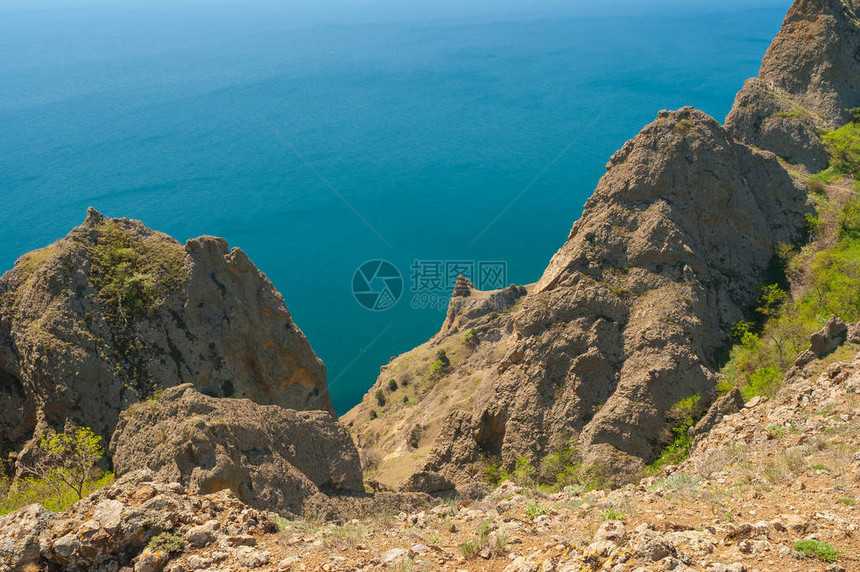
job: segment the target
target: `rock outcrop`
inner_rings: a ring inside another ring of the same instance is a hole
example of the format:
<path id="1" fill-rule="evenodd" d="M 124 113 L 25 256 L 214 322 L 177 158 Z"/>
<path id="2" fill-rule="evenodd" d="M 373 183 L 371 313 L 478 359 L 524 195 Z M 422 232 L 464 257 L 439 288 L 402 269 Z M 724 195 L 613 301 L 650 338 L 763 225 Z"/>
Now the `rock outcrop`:
<path id="1" fill-rule="evenodd" d="M 157 399 L 137 404 L 122 413 L 110 445 L 115 471 L 118 476 L 140 469 L 150 469 L 158 479 L 168 482 L 180 482 L 194 494 L 209 494 L 229 488 L 246 504 L 259 509 L 275 510 L 284 513 L 300 513 L 304 501 L 321 492 L 364 492 L 364 487 L 358 453 L 346 429 L 324 411 L 298 411 L 257 404 L 245 399 L 213 398 L 200 394 L 189 383 L 163 391 Z"/>
<path id="2" fill-rule="evenodd" d="M 321 409 L 332 413 L 323 366 L 286 309 L 281 295 L 240 249 L 229 249 L 225 240 L 208 236 L 189 240 L 185 246 L 130 219 L 105 219 L 91 208 L 84 223 L 55 244 L 23 256 L 0 280 L 0 455 L 25 449 L 33 437 L 51 429 L 62 430 L 66 423 L 91 427 L 108 442 L 120 411 L 163 388 L 189 382 L 206 394 L 222 397 L 245 397 L 260 403 L 300 409 Z"/>
<path id="3" fill-rule="evenodd" d="M 769 264 L 777 244 L 798 239 L 806 209 L 805 190 L 793 181 L 774 155 L 737 143 L 717 121 L 689 107 L 664 113 L 616 153 L 565 244 L 553 258 L 543 276 L 523 300 L 510 300 L 499 313 L 486 301 L 505 299 L 504 291 L 454 299 L 444 328 L 430 345 L 445 348 L 452 361 L 448 391 L 466 393 L 470 398 L 453 412 L 435 406 L 431 413 L 419 402 L 409 414 L 432 426 L 430 415 L 440 415 L 433 444 L 420 451 L 400 451 L 427 461 L 414 469 L 440 473 L 452 480 L 467 481 L 480 465 L 499 457 L 507 467 L 522 455 L 536 462 L 566 441 L 574 443 L 588 464 L 601 468 L 608 480 L 622 479 L 655 457 L 671 439 L 669 412 L 675 402 L 698 394 L 706 405 L 715 395 L 716 352 L 725 342 L 726 327 L 742 318 L 742 309 L 755 295 L 757 284 Z M 357 412 L 347 416 L 362 446 L 373 444 L 366 430 L 369 418 Z M 474 329 L 481 344 L 475 349 L 458 350 L 468 329 Z M 380 379 L 403 368 L 399 359 L 386 366 Z M 417 357 L 411 352 L 401 358 L 411 366 Z M 399 453 L 388 449 L 382 464 Z M 400 423 L 401 414 L 384 422 Z M 481 381 L 468 384 L 470 373 Z"/>
<path id="4" fill-rule="evenodd" d="M 433 467 L 448 471 L 487 452 L 500 455 L 507 463 L 522 455 L 538 457 L 550 452 L 553 439 L 562 434 L 577 441 L 586 459 L 613 475 L 626 474 L 654 457 L 665 444 L 668 411 L 675 402 L 696 394 L 709 401 L 714 395 L 715 352 L 724 342 L 724 329 L 740 318 L 778 243 L 796 240 L 803 218 L 806 197 L 772 155 L 738 144 L 714 119 L 689 107 L 675 112 L 664 112 L 616 154 L 565 245 L 555 256 L 514 319 L 514 331 L 502 362 L 511 364 L 484 379 L 462 437 L 471 447 L 440 442 L 430 462 Z"/>
<path id="5" fill-rule="evenodd" d="M 771 151 L 790 162 L 802 165 L 813 173 L 828 167 L 828 156 L 822 145 L 819 130 L 837 128 L 851 119 L 847 110 L 860 106 L 860 4 L 855 0 L 797 0 L 788 13 L 781 30 L 765 55 L 758 78 L 750 79 L 738 95 L 733 108 L 726 120 L 727 129 L 740 141 Z"/>
<path id="6" fill-rule="evenodd" d="M 482 466 L 500 459 L 507 468 L 522 454 L 538 461 L 563 443 L 575 443 L 587 464 L 602 468 L 610 480 L 632 474 L 671 440 L 668 413 L 673 403 L 698 394 L 707 407 L 715 396 L 716 354 L 726 341 L 725 332 L 752 300 L 779 244 L 798 241 L 809 208 L 798 168 L 785 169 L 783 160 L 815 172 L 829 165 L 819 132 L 841 126 L 852 117 L 847 109 L 860 106 L 860 7 L 856 0 L 797 0 L 763 62 L 759 78 L 746 82 L 724 127 L 691 107 L 665 113 L 617 152 L 562 249 L 553 258 L 544 274 L 523 299 L 510 301 L 502 291 L 453 298 L 443 329 L 431 341 L 385 365 L 371 394 L 346 416 L 363 455 L 365 467 L 377 472 L 382 484 L 408 486 L 410 474 L 421 471 L 463 483 L 474 477 Z M 406 408 L 386 396 L 386 388 L 403 387 L 406 380 L 422 389 L 405 397 Z M 444 349 L 451 363 L 426 373 L 438 349 Z M 738 407 L 739 395 L 719 406 Z M 508 302 L 491 310 L 489 299 Z"/>
<path id="7" fill-rule="evenodd" d="M 836 316 L 831 316 L 822 329 L 810 336 L 810 347 L 799 355 L 796 359 L 795 366 L 802 367 L 815 360 L 825 356 L 832 352 L 844 343 L 849 337 L 849 326 Z"/>
<path id="8" fill-rule="evenodd" d="M 186 548 L 193 549 L 206 546 L 219 552 L 218 562 L 237 563 L 253 553 L 263 557 L 263 552 L 248 549 L 256 545 L 255 535 L 276 532 L 277 528 L 267 515 L 245 506 L 229 490 L 206 496 L 189 495 L 180 484 L 155 481 L 149 472 L 137 471 L 86 498 L 62 515 L 47 511 L 38 505 L 31 505 L 0 519 L 0 570 L 109 570 L 130 569 L 155 572 L 163 569 L 170 559 Z M 159 535 L 168 535 L 163 543 L 158 542 Z"/>

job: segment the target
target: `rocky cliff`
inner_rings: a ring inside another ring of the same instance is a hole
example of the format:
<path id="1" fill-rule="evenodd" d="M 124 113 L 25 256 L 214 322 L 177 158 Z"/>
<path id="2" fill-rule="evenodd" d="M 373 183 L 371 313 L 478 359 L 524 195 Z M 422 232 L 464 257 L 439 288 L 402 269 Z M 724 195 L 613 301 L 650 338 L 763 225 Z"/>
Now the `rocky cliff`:
<path id="1" fill-rule="evenodd" d="M 747 144 L 770 150 L 791 163 L 800 164 L 813 173 L 828 167 L 828 158 L 820 140 L 820 130 L 839 127 L 850 119 L 849 109 L 860 106 L 860 4 L 855 0 L 798 0 L 789 11 L 781 30 L 764 57 L 759 76 L 748 81 L 738 95 L 735 104 L 726 121 L 727 128 L 734 137 Z"/>
<path id="2" fill-rule="evenodd" d="M 670 440 L 671 404 L 697 395 L 707 405 L 715 394 L 714 375 L 728 326 L 741 318 L 780 245 L 799 241 L 808 204 L 799 168 L 817 172 L 829 164 L 820 134 L 849 120 L 848 109 L 860 105 L 860 38 L 856 2 L 797 0 L 765 57 L 759 78 L 749 81 L 739 93 L 725 126 L 693 108 L 664 113 L 616 153 L 565 244 L 527 295 L 514 301 L 500 292 L 455 296 L 443 329 L 431 341 L 387 363 L 365 400 L 346 416 L 367 468 L 389 487 L 466 482 L 484 466 L 500 461 L 509 469 L 520 455 L 537 461 L 572 442 L 587 464 L 598 468 L 610 479 L 623 479 L 654 458 Z M 433 364 L 438 350 L 443 349 L 450 362 L 442 371 Z M 446 479 L 412 478 L 429 471 Z"/>
<path id="3" fill-rule="evenodd" d="M 780 165 L 775 155 L 736 142 L 718 122 L 699 111 L 689 108 L 663 113 L 610 159 L 606 172 L 563 248 L 554 256 L 541 279 L 516 306 L 502 315 L 489 303 L 481 313 L 474 310 L 476 302 L 455 302 L 435 345 L 466 344 L 459 338 L 474 327 L 483 347 L 455 359 L 451 366 L 457 380 L 447 391 L 457 393 L 468 388 L 469 398 L 452 412 L 437 406 L 432 413 L 443 418 L 435 423 L 437 438 L 424 452 L 425 468 L 462 481 L 477 465 L 497 457 L 509 466 L 521 455 L 537 460 L 572 440 L 590 465 L 599 466 L 608 479 L 622 478 L 655 457 L 667 443 L 670 408 L 676 401 L 696 395 L 709 402 L 715 392 L 716 351 L 724 344 L 726 327 L 740 319 L 778 244 L 799 238 L 806 201 L 805 192 Z M 370 417 L 358 412 L 346 416 L 363 447 L 370 436 L 362 430 Z M 481 371 L 481 379 L 467 385 L 462 369 Z M 401 367 L 397 360 L 385 368 L 382 378 Z M 414 416 L 420 416 L 425 403 L 418 402 Z M 495 321 L 497 334 L 487 327 Z"/>
<path id="4" fill-rule="evenodd" d="M 211 396 L 248 398 L 256 402 L 297 409 L 321 409 L 332 413 L 323 365 L 291 317 L 280 294 L 239 248 L 229 249 L 224 239 L 202 236 L 183 245 L 130 219 L 107 219 L 91 208 L 83 224 L 57 243 L 24 256 L 0 280 L 0 451 L 4 459 L 50 428 L 61 430 L 67 424 L 90 426 L 108 442 L 122 410 L 166 388 L 187 382 Z"/>

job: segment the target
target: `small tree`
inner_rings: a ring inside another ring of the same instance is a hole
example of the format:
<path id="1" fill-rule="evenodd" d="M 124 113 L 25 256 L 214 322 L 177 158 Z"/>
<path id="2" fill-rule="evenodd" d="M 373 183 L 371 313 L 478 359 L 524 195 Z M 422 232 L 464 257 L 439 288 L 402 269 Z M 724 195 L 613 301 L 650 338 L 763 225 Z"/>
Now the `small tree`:
<path id="1" fill-rule="evenodd" d="M 470 328 L 465 331 L 462 337 L 462 341 L 467 348 L 474 350 L 478 345 L 480 340 L 476 331 L 474 328 Z"/>
<path id="2" fill-rule="evenodd" d="M 445 349 L 441 348 L 436 351 L 436 360 L 431 364 L 430 373 L 431 378 L 438 379 L 445 375 L 448 371 L 450 366 L 450 360 Z"/>
<path id="3" fill-rule="evenodd" d="M 83 496 L 84 485 L 98 473 L 96 466 L 104 454 L 101 437 L 94 434 L 90 428 L 82 427 L 69 431 L 43 436 L 40 445 L 40 455 L 30 470 L 39 478 L 52 482 L 59 488 L 67 488 L 73 490 L 79 501 Z"/>
<path id="4" fill-rule="evenodd" d="M 377 389 L 375 393 L 375 397 L 379 406 L 384 407 L 386 403 L 386 399 L 384 391 L 381 389 Z"/>

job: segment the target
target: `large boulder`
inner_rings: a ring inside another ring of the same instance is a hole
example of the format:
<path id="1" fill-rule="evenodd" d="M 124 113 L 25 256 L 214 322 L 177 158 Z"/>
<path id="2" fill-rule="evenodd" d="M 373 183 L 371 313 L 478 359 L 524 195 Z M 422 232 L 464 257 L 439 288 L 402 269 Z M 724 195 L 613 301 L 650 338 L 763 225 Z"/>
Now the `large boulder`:
<path id="1" fill-rule="evenodd" d="M 239 248 L 229 249 L 225 240 L 208 236 L 189 240 L 185 245 L 130 219 L 107 219 L 91 208 L 84 223 L 58 242 L 22 257 L 0 280 L 0 456 L 31 447 L 46 430 L 62 430 L 67 423 L 91 427 L 107 441 L 112 434 L 120 411 L 156 393 L 160 389 L 189 381 L 202 392 L 219 397 L 245 397 L 259 403 L 332 412 L 323 365 L 291 317 L 280 294 Z"/>
<path id="2" fill-rule="evenodd" d="M 849 336 L 849 326 L 836 316 L 831 316 L 822 329 L 814 333 L 810 337 L 810 347 L 799 355 L 796 359 L 795 366 L 802 367 L 815 360 L 825 356 L 835 350 L 848 340 Z"/>
<path id="3" fill-rule="evenodd" d="M 765 55 L 758 78 L 748 81 L 738 95 L 734 106 L 726 120 L 726 125 L 733 136 L 744 142 L 773 152 L 791 162 L 800 164 L 815 173 L 828 166 L 828 158 L 819 135 L 819 129 L 834 129 L 852 119 L 848 110 L 860 106 L 860 16 L 860 3 L 856 0 L 797 0 L 787 14 L 781 30 Z"/>
<path id="4" fill-rule="evenodd" d="M 40 536 L 56 519 L 57 515 L 38 504 L 31 504 L 0 518 L 0 570 L 20 570 L 29 565 L 34 565 L 39 561 L 41 548 Z"/>
<path id="5" fill-rule="evenodd" d="M 346 429 L 326 412 L 289 410 L 276 406 L 263 406 L 246 399 L 214 398 L 199 393 L 188 383 L 164 391 L 157 399 L 134 405 L 122 414 L 110 444 L 115 471 L 119 475 L 144 468 L 153 471 L 159 479 L 180 482 L 194 493 L 207 494 L 230 488 L 243 502 L 257 508 L 299 513 L 303 502 L 321 492 L 362 492 L 364 488 L 358 453 Z"/>

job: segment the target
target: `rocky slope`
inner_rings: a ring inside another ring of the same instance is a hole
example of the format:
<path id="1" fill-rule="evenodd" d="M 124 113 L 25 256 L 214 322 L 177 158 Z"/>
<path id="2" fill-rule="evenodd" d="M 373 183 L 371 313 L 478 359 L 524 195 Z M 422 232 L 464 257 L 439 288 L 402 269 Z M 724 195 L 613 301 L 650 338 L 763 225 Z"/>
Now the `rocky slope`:
<path id="1" fill-rule="evenodd" d="M 256 508 L 301 515 L 303 503 L 322 492 L 364 492 L 363 478 L 357 452 L 345 428 L 325 412 L 288 410 L 273 405 L 263 406 L 244 399 L 214 398 L 200 394 L 189 384 L 165 390 L 157 399 L 136 404 L 122 413 L 110 444 L 110 450 L 116 474 L 121 475 L 145 468 L 166 482 L 178 482 L 196 494 L 208 494 L 229 488 L 245 503 Z"/>
<path id="2" fill-rule="evenodd" d="M 716 351 L 724 344 L 726 327 L 740 319 L 779 243 L 798 239 L 806 206 L 805 190 L 788 175 L 774 155 L 737 143 L 717 121 L 694 109 L 687 108 L 663 113 L 615 155 L 564 247 L 554 256 L 543 276 L 523 300 L 498 307 L 473 302 L 455 303 L 443 330 L 429 346 L 456 347 L 467 329 L 474 327 L 481 341 L 476 351 L 452 352 L 454 373 L 446 391 L 456 393 L 458 401 L 418 401 L 408 415 L 438 429 L 433 447 L 403 452 L 402 442 L 383 450 L 386 457 L 412 455 L 412 470 L 438 471 L 454 481 L 464 481 L 480 464 L 499 456 L 508 467 L 520 455 L 538 460 L 571 439 L 587 461 L 611 480 L 639 469 L 667 444 L 670 407 L 679 400 L 698 394 L 707 403 L 715 394 Z M 367 412 L 377 398 L 376 391 L 343 420 L 351 423 L 360 447 L 386 442 L 385 436 L 373 441 L 374 421 Z M 384 368 L 377 389 L 386 383 L 385 379 L 415 357 L 409 352 Z M 384 424 L 407 427 L 399 414 L 382 416 Z"/>
<path id="3" fill-rule="evenodd" d="M 798 0 L 791 8 L 777 37 L 765 55 L 758 78 L 749 80 L 738 95 L 734 106 L 726 120 L 726 127 L 735 138 L 745 143 L 770 150 L 791 163 L 799 164 L 814 173 L 828 167 L 828 158 L 820 140 L 819 129 L 835 129 L 850 120 L 849 110 L 860 105 L 860 4 L 855 0 Z"/>
<path id="4" fill-rule="evenodd" d="M 33 443 L 33 438 L 50 429 L 61 430 L 67 424 L 92 427 L 108 443 L 120 411 L 166 387 L 188 382 L 208 395 L 246 397 L 258 403 L 293 408 L 332 411 L 323 366 L 286 309 L 282 297 L 239 248 L 228 249 L 225 240 L 208 236 L 190 240 L 184 245 L 131 219 L 106 219 L 91 208 L 84 223 L 55 244 L 22 257 L 0 280 L 0 453 L 3 459 Z"/>
<path id="5" fill-rule="evenodd" d="M 361 404 L 344 417 L 363 453 L 364 466 L 388 486 L 434 483 L 433 488 L 467 481 L 488 464 L 499 461 L 509 469 L 517 457 L 526 456 L 535 462 L 573 441 L 587 464 L 611 480 L 623 479 L 651 460 L 670 441 L 671 405 L 697 394 L 706 405 L 715 395 L 714 375 L 728 326 L 742 317 L 779 246 L 800 239 L 807 209 L 805 186 L 796 168 L 787 169 L 785 160 L 816 172 L 829 164 L 818 130 L 837 127 L 851 117 L 845 109 L 860 105 L 860 29 L 854 0 L 796 0 L 763 62 L 760 77 L 745 84 L 724 127 L 693 108 L 664 113 L 616 153 L 563 248 L 553 258 L 544 274 L 524 298 L 494 307 L 486 301 L 506 298 L 499 292 L 456 297 L 442 331 L 426 344 L 391 361 Z M 443 375 L 427 375 L 439 348 L 452 358 Z M 481 343 L 467 348 L 463 336 L 473 329 Z M 412 474 L 437 473 L 436 479 L 412 479 Z M 421 390 L 402 390 L 404 382 L 416 384 Z"/>
<path id="6" fill-rule="evenodd" d="M 45 568 L 187 572 L 197 570 L 331 571 L 416 570 L 535 572 L 573 572 L 605 570 L 615 572 L 683 571 L 712 572 L 798 571 L 841 572 L 860 569 L 860 424 L 860 328 L 854 326 L 835 349 L 793 370 L 774 399 L 755 398 L 715 420 L 711 430 L 699 438 L 688 461 L 620 489 L 588 491 L 576 486 L 551 494 L 508 480 L 484 499 L 405 503 L 405 497 L 386 503 L 384 494 L 366 498 L 362 511 L 344 512 L 334 522 L 312 516 L 292 522 L 245 506 L 228 491 L 200 497 L 177 484 L 161 482 L 145 471 L 132 473 L 75 505 L 69 512 L 59 516 L 34 505 L 0 519 L 0 570 Z M 832 561 L 825 548 L 821 560 L 804 552 L 811 546 L 832 546 Z"/>

